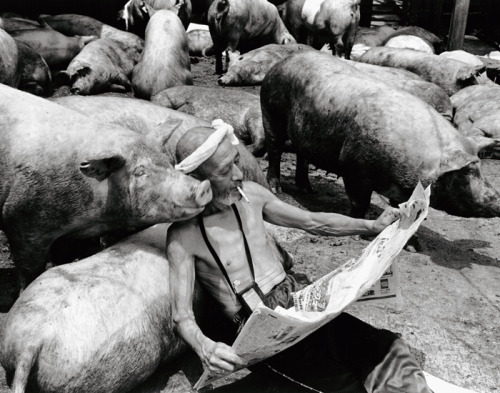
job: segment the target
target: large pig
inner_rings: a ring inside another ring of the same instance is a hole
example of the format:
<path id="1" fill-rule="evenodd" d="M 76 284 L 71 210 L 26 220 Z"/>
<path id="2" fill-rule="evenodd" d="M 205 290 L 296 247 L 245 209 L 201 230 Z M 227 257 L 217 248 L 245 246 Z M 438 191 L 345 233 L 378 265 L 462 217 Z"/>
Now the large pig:
<path id="1" fill-rule="evenodd" d="M 165 257 L 164 245 L 168 224 L 158 224 L 130 237 L 98 254 L 77 263 L 52 268 L 36 279 L 20 296 L 8 314 L 0 345 L 0 363 L 5 369 L 7 382 L 15 392 L 36 391 L 41 393 L 56 392 L 76 393 L 127 392 L 152 374 L 160 363 L 173 360 L 187 348 L 183 341 L 174 333 L 171 312 L 171 301 L 169 285 L 169 264 Z M 194 305 L 197 318 L 202 317 L 203 298 L 197 290 Z"/>
<path id="2" fill-rule="evenodd" d="M 306 164 L 307 160 L 318 167 L 341 175 L 351 203 L 351 216 L 363 217 L 369 207 L 371 194 L 374 190 L 396 202 L 405 201 L 419 180 L 425 185 L 433 183 L 431 202 L 434 206 L 455 215 L 490 217 L 500 215 L 500 194 L 482 177 L 476 146 L 456 131 L 452 125 L 427 104 L 407 93 L 390 87 L 377 81 L 360 78 L 347 69 L 349 65 L 328 54 L 318 52 L 292 55 L 274 67 L 264 79 L 261 90 L 261 100 L 269 161 L 268 178 L 272 189 L 279 191 L 280 160 L 284 141 L 288 137 L 297 151 L 297 165 L 296 180 L 298 185 L 310 189 Z"/>
<path id="3" fill-rule="evenodd" d="M 301 44 L 291 44 L 285 45 L 269 44 L 244 54 L 235 59 L 231 62 L 227 71 L 224 75 L 219 78 L 219 84 L 229 86 L 256 85 L 260 84 L 269 70 L 278 62 L 296 52 L 301 51 L 315 51 L 312 47 Z"/>
<path id="4" fill-rule="evenodd" d="M 30 29 L 36 29 L 44 27 L 39 23 L 33 20 L 21 18 L 10 18 L 0 17 L 0 28 L 1 28 L 8 32 L 17 30 Z"/>
<path id="5" fill-rule="evenodd" d="M 71 85 L 71 93 L 76 94 L 87 95 L 94 94 L 109 90 L 114 91 L 131 91 L 131 86 L 130 77 L 134 68 L 134 61 L 128 57 L 126 53 L 114 41 L 104 38 L 100 38 L 84 46 L 86 47 L 71 61 L 66 70 L 61 71 L 57 74 L 58 84 Z"/>
<path id="6" fill-rule="evenodd" d="M 199 182 L 174 170 L 158 146 L 150 145 L 161 142 L 154 140 L 148 143 L 147 138 L 127 129 L 98 122 L 91 118 L 41 98 L 5 86 L 0 84 L 0 178 L 1 226 L 9 242 L 13 259 L 23 288 L 44 270 L 49 249 L 54 240 L 64 235 L 75 237 L 94 237 L 112 230 L 134 228 L 189 218 L 199 213 L 211 199 L 209 182 Z"/>
<path id="7" fill-rule="evenodd" d="M 0 29 L 0 83 L 17 88 L 21 76 L 17 69 L 18 60 L 19 56 L 18 49 L 16 42 L 9 34 L 2 29 Z"/>
<path id="8" fill-rule="evenodd" d="M 260 107 L 260 100 L 258 96 L 243 91 L 195 86 L 177 86 L 163 91 L 152 97 L 151 101 L 159 105 L 177 110 L 209 121 L 219 118 L 233 126 L 237 137 L 245 143 L 248 150 L 257 157 L 265 154 L 264 135 L 262 120 L 262 113 Z"/>
<path id="9" fill-rule="evenodd" d="M 410 35 L 398 35 L 387 40 L 384 46 L 392 48 L 406 49 L 410 49 L 423 52 L 430 54 L 434 54 L 435 52 L 433 47 L 431 43 L 424 39 L 416 36 Z"/>
<path id="10" fill-rule="evenodd" d="M 214 0 L 208 12 L 208 24 L 214 45 L 212 49 L 216 57 L 216 73 L 220 74 L 223 72 L 222 53 L 226 50 L 226 69 L 230 58 L 242 53 L 255 49 L 267 44 L 290 44 L 296 42 L 294 38 L 288 31 L 280 17 L 278 11 L 274 5 L 265 0 Z M 207 54 L 212 52 L 207 50 Z"/>
<path id="11" fill-rule="evenodd" d="M 410 36 L 417 37 L 423 40 L 431 46 L 433 52 L 437 54 L 441 53 L 443 49 L 442 44 L 443 46 L 442 40 L 437 36 L 431 32 L 418 26 L 409 26 L 398 29 L 388 36 L 381 45 L 383 46 L 387 44 L 387 42 L 396 37 L 401 36 Z"/>
<path id="12" fill-rule="evenodd" d="M 147 99 L 153 95 L 169 87 L 181 85 L 192 85 L 192 81 L 187 37 L 186 32 L 179 18 L 174 12 L 167 10 L 160 10 L 153 15 L 148 23 L 146 31 L 145 46 L 141 59 L 138 64 L 134 67 L 132 75 L 132 84 L 136 96 Z"/>
<path id="13" fill-rule="evenodd" d="M 451 97 L 455 113 L 453 121 L 455 125 L 461 133 L 475 140 L 477 144 L 482 147 L 481 156 L 485 158 L 495 158 L 500 159 L 500 86 L 493 84 L 489 85 L 477 85 L 468 87 L 455 94 Z"/>
<path id="14" fill-rule="evenodd" d="M 473 67 L 458 61 L 441 57 L 434 54 L 429 54 L 422 52 L 409 49 L 400 49 L 384 47 L 376 47 L 369 50 L 360 57 L 357 61 L 373 64 L 401 68 L 411 71 L 422 77 L 423 79 L 436 84 L 444 89 L 450 96 L 465 87 L 472 85 L 477 84 L 477 78 L 484 67 Z"/>
<path id="15" fill-rule="evenodd" d="M 53 29 L 62 33 L 68 36 L 95 36 L 101 38 L 105 38 L 115 42 L 122 50 L 126 52 L 128 57 L 136 64 L 141 57 L 144 46 L 144 40 L 134 34 L 120 30 L 112 26 L 108 25 L 88 16 L 75 14 L 62 14 L 52 16 L 48 15 L 44 15 L 39 18 Z"/>
<path id="16" fill-rule="evenodd" d="M 29 45 L 40 54 L 51 68 L 55 68 L 67 65 L 84 47 L 84 46 L 98 37 L 94 36 L 81 36 L 69 37 L 49 28 L 40 28 L 38 29 L 30 29 L 11 31 L 10 35 L 16 39 Z"/>
<path id="17" fill-rule="evenodd" d="M 88 115 L 101 122 L 119 125 L 145 135 L 150 133 L 164 141 L 162 148 L 168 159 L 172 164 L 176 164 L 175 149 L 177 142 L 186 131 L 194 127 L 203 126 L 210 126 L 210 122 L 179 111 L 163 107 L 145 100 L 131 98 L 102 95 L 89 97 L 77 96 L 69 96 L 52 99 L 57 103 L 66 107 Z M 236 145 L 240 155 L 239 165 L 245 179 L 256 182 L 268 188 L 265 176 L 254 156 L 241 144 Z"/>
<path id="18" fill-rule="evenodd" d="M 286 25 L 298 42 L 310 45 L 317 49 L 321 48 L 323 44 L 328 43 L 333 54 L 339 56 L 344 56 L 349 59 L 356 35 L 360 17 L 360 0 L 289 0 L 284 4 L 283 15 Z"/>

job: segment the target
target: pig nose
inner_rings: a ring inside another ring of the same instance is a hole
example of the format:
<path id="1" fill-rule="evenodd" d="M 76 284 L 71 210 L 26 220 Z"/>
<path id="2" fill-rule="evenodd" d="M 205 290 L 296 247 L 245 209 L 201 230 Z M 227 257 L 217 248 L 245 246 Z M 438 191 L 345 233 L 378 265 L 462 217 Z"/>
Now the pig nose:
<path id="1" fill-rule="evenodd" d="M 204 180 L 200 185 L 197 190 L 195 196 L 195 201 L 198 206 L 204 206 L 208 204 L 212 199 L 212 192 L 210 183 L 208 180 Z"/>

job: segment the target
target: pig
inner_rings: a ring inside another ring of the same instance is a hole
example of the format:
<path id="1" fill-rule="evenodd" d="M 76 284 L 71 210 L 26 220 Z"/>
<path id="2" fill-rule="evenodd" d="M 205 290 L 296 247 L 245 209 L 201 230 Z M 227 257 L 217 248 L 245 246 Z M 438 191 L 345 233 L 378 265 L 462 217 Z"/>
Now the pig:
<path id="1" fill-rule="evenodd" d="M 420 38 L 426 43 L 430 44 L 434 53 L 439 54 L 443 51 L 443 44 L 441 39 L 437 36 L 431 32 L 418 26 L 408 26 L 399 29 L 394 32 L 386 37 L 386 39 L 382 42 L 381 46 L 385 46 L 389 40 L 399 36 L 404 36 L 406 37 L 411 36 Z"/>
<path id="2" fill-rule="evenodd" d="M 215 73 L 223 74 L 222 53 L 226 50 L 226 70 L 229 64 L 229 57 L 236 57 L 240 54 L 260 47 L 267 44 L 291 44 L 296 43 L 295 39 L 289 32 L 281 19 L 275 6 L 265 0 L 215 0 L 210 7 L 208 13 L 208 24 L 214 45 L 211 49 L 206 51 L 206 55 L 215 54 L 216 60 Z"/>
<path id="3" fill-rule="evenodd" d="M 19 30 L 30 29 L 38 29 L 44 27 L 36 21 L 28 19 L 20 18 L 10 18 L 0 17 L 1 24 L 0 28 L 2 28 L 8 32 Z"/>
<path id="4" fill-rule="evenodd" d="M 140 62 L 133 68 L 132 79 L 133 89 L 137 97 L 148 99 L 153 95 L 169 87 L 181 85 L 192 85 L 192 81 L 187 36 L 180 20 L 174 12 L 167 10 L 160 10 L 153 15 L 147 25 L 145 46 Z"/>
<path id="5" fill-rule="evenodd" d="M 478 145 L 481 146 L 480 156 L 483 158 L 491 158 L 500 159 L 500 86 L 493 84 L 491 85 L 477 85 L 468 87 L 460 91 L 451 97 L 455 113 L 453 121 L 459 132 L 475 140 Z"/>
<path id="6" fill-rule="evenodd" d="M 197 30 L 192 30 L 187 32 L 188 46 L 189 56 L 203 56 L 206 49 L 213 47 L 213 42 L 209 30 L 195 29 Z"/>
<path id="7" fill-rule="evenodd" d="M 264 132 L 262 122 L 262 116 L 259 97 L 255 95 L 241 91 L 216 88 L 193 86 L 177 86 L 162 91 L 151 98 L 152 102 L 165 107 L 174 109 L 209 121 L 214 119 L 219 118 L 233 126 L 236 136 L 245 143 L 248 150 L 256 156 L 262 156 L 265 152 Z"/>
<path id="8" fill-rule="evenodd" d="M 6 32 L 0 28 L 0 83 L 14 87 L 18 86 L 21 76 L 17 68 L 19 56 L 18 47 L 15 40 Z"/>
<path id="9" fill-rule="evenodd" d="M 453 107 L 450 98 L 442 88 L 435 84 L 424 80 L 411 72 L 401 69 L 386 67 L 346 60 L 348 64 L 357 69 L 372 76 L 377 79 L 387 83 L 396 88 L 406 91 L 419 98 L 430 105 L 449 121 L 453 120 Z"/>
<path id="10" fill-rule="evenodd" d="M 59 97 L 52 100 L 58 104 L 79 112 L 83 114 L 87 114 L 101 122 L 119 125 L 144 135 L 151 134 L 164 141 L 162 148 L 168 160 L 172 165 L 177 164 L 175 156 L 175 148 L 179 139 L 189 129 L 200 126 L 210 126 L 210 122 L 179 111 L 163 107 L 145 100 L 123 97 L 102 95 L 90 97 L 76 96 Z M 268 188 L 268 184 L 258 162 L 242 143 L 236 145 L 240 155 L 239 165 L 245 179 L 256 182 Z"/>
<path id="11" fill-rule="evenodd" d="M 28 44 L 40 54 L 51 68 L 55 68 L 65 66 L 83 49 L 85 45 L 97 38 L 96 36 L 81 36 L 69 37 L 49 28 L 40 28 L 38 29 L 32 29 L 11 31 L 10 35 L 17 40 Z"/>
<path id="12" fill-rule="evenodd" d="M 337 58 L 321 52 L 294 54 L 279 63 L 266 75 L 261 88 L 261 102 L 269 165 L 267 177 L 272 190 L 279 193 L 280 160 L 284 141 L 288 137 L 297 152 L 296 182 L 299 187 L 311 189 L 305 163 L 310 160 L 315 166 L 342 176 L 351 207 L 352 217 L 364 217 L 370 203 L 371 192 L 375 191 L 389 198 L 393 204 L 407 200 L 419 180 L 425 186 L 433 184 L 430 204 L 449 213 L 466 217 L 496 217 L 500 215 L 500 195 L 482 175 L 476 145 L 457 132 L 452 125 L 427 104 L 406 92 L 395 89 L 378 81 L 358 77 L 350 70 L 350 66 Z"/>
<path id="13" fill-rule="evenodd" d="M 315 51 L 312 47 L 302 44 L 291 44 L 285 45 L 269 44 L 262 47 L 241 55 L 231 63 L 225 75 L 221 76 L 218 81 L 219 84 L 225 86 L 233 86 L 256 85 L 260 84 L 269 70 L 277 63 L 293 53 L 300 51 Z"/>
<path id="14" fill-rule="evenodd" d="M 128 391 L 151 375 L 160 363 L 173 361 L 188 348 L 173 330 L 169 281 L 169 263 L 165 256 L 165 238 L 169 224 L 159 224 L 140 232 L 101 252 L 79 262 L 49 269 L 34 281 L 20 296 L 8 314 L 0 346 L 0 362 L 6 372 L 6 378 L 13 391 L 62 392 L 107 393 Z M 197 319 L 203 325 L 202 307 L 208 306 L 196 284 L 194 308 Z"/>
<path id="15" fill-rule="evenodd" d="M 364 27 L 359 27 L 356 33 L 354 44 L 360 44 L 371 47 L 382 46 L 386 38 L 392 34 L 396 32 L 396 30 L 389 26 L 385 25 L 375 26 L 370 28 Z"/>
<path id="16" fill-rule="evenodd" d="M 398 35 L 387 40 L 384 46 L 392 48 L 409 49 L 419 51 L 430 54 L 435 54 L 433 46 L 429 42 L 422 38 L 416 36 L 410 35 Z"/>
<path id="17" fill-rule="evenodd" d="M 360 17 L 360 0 L 289 0 L 284 5 L 283 16 L 287 27 L 298 42 L 307 44 L 319 50 L 325 43 L 329 44 L 333 55 L 342 56 L 349 60 L 350 55 L 355 39 Z"/>
<path id="18" fill-rule="evenodd" d="M 484 64 L 479 58 L 479 57 L 473 54 L 467 52 L 463 50 L 455 50 L 453 51 L 448 51 L 440 53 L 439 56 L 446 58 L 455 60 L 463 62 L 472 66 L 481 66 Z"/>
<path id="19" fill-rule="evenodd" d="M 436 84 L 444 89 L 449 96 L 453 95 L 462 88 L 479 83 L 476 78 L 485 67 L 473 67 L 457 61 L 440 57 L 434 54 L 429 54 L 409 49 L 399 49 L 384 47 L 375 47 L 363 54 L 358 60 L 360 62 L 406 69 L 422 77 L 423 79 Z"/>
<path id="20" fill-rule="evenodd" d="M 70 85 L 72 94 L 90 95 L 110 90 L 113 91 L 131 91 L 131 86 L 130 77 L 134 68 L 134 62 L 127 55 L 114 41 L 104 38 L 100 38 L 88 44 L 72 61 L 71 61 L 66 70 L 59 71 L 56 76 L 58 85 Z"/>
<path id="21" fill-rule="evenodd" d="M 62 14 L 53 16 L 47 15 L 40 16 L 41 20 L 53 29 L 62 33 L 68 36 L 94 36 L 111 40 L 119 46 L 136 65 L 140 59 L 144 46 L 144 40 L 134 34 L 123 31 L 107 24 L 101 22 L 91 17 L 77 14 Z"/>
<path id="22" fill-rule="evenodd" d="M 113 230 L 139 228 L 189 218 L 199 214 L 211 199 L 210 182 L 200 182 L 173 169 L 161 149 L 161 139 L 146 137 L 125 128 L 100 122 L 49 101 L 0 84 L 0 177 L 1 227 L 9 243 L 13 260 L 19 276 L 21 288 L 25 287 L 43 271 L 51 244 L 60 236 L 79 237 L 95 237 Z"/>

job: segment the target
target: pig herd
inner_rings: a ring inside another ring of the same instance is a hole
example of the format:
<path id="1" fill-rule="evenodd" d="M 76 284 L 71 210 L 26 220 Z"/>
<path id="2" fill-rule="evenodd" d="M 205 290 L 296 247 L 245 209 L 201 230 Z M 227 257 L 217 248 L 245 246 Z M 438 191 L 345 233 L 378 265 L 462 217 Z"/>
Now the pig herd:
<path id="1" fill-rule="evenodd" d="M 22 292 L 8 314 L 0 347 L 0 361 L 14 392 L 127 392 L 151 375 L 161 362 L 174 359 L 185 347 L 172 330 L 167 263 L 162 249 L 169 223 L 194 217 L 212 200 L 210 184 L 175 171 L 175 145 L 188 129 L 207 125 L 219 118 L 232 125 L 239 140 L 240 163 L 245 177 L 280 193 L 280 162 L 284 149 L 296 153 L 296 183 L 302 190 L 313 191 L 308 176 L 308 163 L 342 176 L 353 217 L 365 217 L 373 190 L 385 196 L 395 205 L 406 200 L 418 182 L 432 186 L 432 206 L 461 217 L 500 217 L 500 195 L 481 174 L 481 158 L 500 158 L 500 87 L 488 75 L 499 63 L 460 51 L 442 53 L 442 40 L 417 26 L 395 30 L 387 26 L 359 28 L 360 0 L 157 0 L 103 1 L 99 8 L 93 0 L 73 2 L 40 1 L 25 14 L 21 10 L 30 0 L 13 2 L 0 18 L 0 228 L 7 237 Z M 126 233 L 133 235 L 79 262 L 46 269 L 47 261 L 57 262 L 55 246 L 75 238 L 92 239 Z M 260 97 L 242 90 L 198 86 L 190 71 L 193 56 L 213 56 L 220 86 L 261 85 Z M 289 259 L 271 235 L 268 240 L 285 264 Z M 267 154 L 268 172 L 264 174 L 256 158 Z M 204 296 L 197 296 L 196 305 L 201 306 Z"/>

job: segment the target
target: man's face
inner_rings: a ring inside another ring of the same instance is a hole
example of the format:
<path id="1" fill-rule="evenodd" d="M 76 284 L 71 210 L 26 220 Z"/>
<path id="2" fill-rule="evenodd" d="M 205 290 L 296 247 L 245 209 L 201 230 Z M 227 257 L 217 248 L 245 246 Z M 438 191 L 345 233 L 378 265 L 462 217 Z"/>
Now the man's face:
<path id="1" fill-rule="evenodd" d="M 213 194 L 213 202 L 224 205 L 230 205 L 242 198 L 237 188 L 242 186 L 243 175 L 241 171 L 237 166 L 239 159 L 239 153 L 235 146 L 230 143 L 227 137 L 223 140 L 213 155 L 199 167 L 199 171 L 202 178 L 210 180 Z"/>

